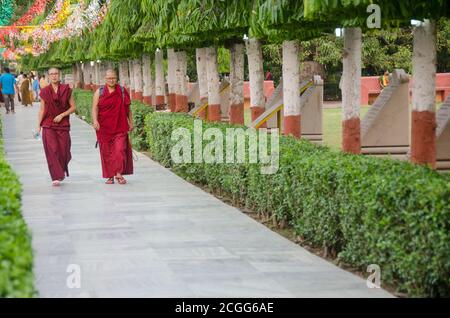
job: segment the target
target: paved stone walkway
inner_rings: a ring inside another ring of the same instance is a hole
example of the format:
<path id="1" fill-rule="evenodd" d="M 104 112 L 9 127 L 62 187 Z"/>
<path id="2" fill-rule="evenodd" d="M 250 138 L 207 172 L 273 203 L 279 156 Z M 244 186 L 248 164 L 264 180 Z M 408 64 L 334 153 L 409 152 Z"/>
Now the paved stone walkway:
<path id="1" fill-rule="evenodd" d="M 20 177 L 23 187 L 23 214 L 33 234 L 36 284 L 41 297 L 391 297 L 386 291 L 366 288 L 366 281 L 325 261 L 268 229 L 239 211 L 185 181 L 139 153 L 134 176 L 130 176 L 128 185 L 105 185 L 102 178 L 98 149 L 94 149 L 95 135 L 91 127 L 76 117 L 72 116 L 72 161 L 69 168 L 72 176 L 59 188 L 52 189 L 41 142 L 32 139 L 38 109 L 36 105 L 32 108 L 17 107 L 16 115 L 4 115 L 4 108 L 0 109 L 4 123 L 5 148 L 8 160 Z M 68 269 L 71 263 L 81 267 L 81 289 L 67 288 Z"/>

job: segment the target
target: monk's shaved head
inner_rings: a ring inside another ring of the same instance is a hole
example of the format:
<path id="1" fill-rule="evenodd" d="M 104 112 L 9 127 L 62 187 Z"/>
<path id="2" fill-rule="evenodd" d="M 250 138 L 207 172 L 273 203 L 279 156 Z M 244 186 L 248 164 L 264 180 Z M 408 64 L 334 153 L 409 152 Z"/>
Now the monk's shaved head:
<path id="1" fill-rule="evenodd" d="M 118 79 L 116 71 L 113 69 L 110 69 L 106 70 L 105 78 L 107 86 L 111 88 L 115 87 L 117 83 Z"/>

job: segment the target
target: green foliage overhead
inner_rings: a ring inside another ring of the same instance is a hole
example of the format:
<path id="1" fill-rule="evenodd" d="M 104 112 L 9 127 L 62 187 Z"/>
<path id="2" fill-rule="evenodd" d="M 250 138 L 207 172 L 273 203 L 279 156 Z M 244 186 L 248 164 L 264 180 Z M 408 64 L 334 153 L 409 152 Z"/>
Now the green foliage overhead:
<path id="1" fill-rule="evenodd" d="M 93 31 L 85 31 L 82 36 L 52 44 L 50 50 L 36 59 L 23 59 L 37 68 L 43 68 L 53 65 L 64 67 L 77 61 L 102 60 L 117 60 L 136 57 L 145 52 L 153 54 L 156 48 L 171 48 L 187 50 L 193 54 L 193 48 L 213 45 L 227 48 L 232 43 L 242 41 L 245 34 L 259 38 L 265 44 L 279 44 L 286 40 L 300 40 L 302 44 L 302 56 L 308 56 L 320 63 L 333 68 L 339 66 L 341 58 L 340 54 L 341 42 L 332 35 L 333 27 L 364 24 L 368 15 L 366 11 L 367 5 L 373 2 L 380 3 L 383 25 L 390 27 L 404 23 L 409 25 L 410 18 L 438 17 L 448 15 L 448 6 L 446 1 L 417 1 L 323 0 L 312 1 L 286 0 L 138 0 L 112 0 L 107 16 L 101 25 Z M 366 33 L 364 46 L 363 57 L 371 68 L 370 72 L 385 68 L 400 67 L 410 70 L 411 43 L 400 40 L 387 45 L 382 39 L 385 35 L 384 31 L 377 30 Z M 438 23 L 438 37 L 438 61 L 443 61 L 444 67 L 437 67 L 441 71 L 448 71 L 450 43 L 448 29 L 449 23 Z M 330 40 L 323 41 L 323 35 L 329 35 Z M 378 41 L 371 38 L 369 34 L 379 37 Z M 228 67 L 222 67 L 221 71 L 226 72 Z"/>
<path id="2" fill-rule="evenodd" d="M 371 14 L 367 12 L 367 6 L 371 4 L 376 4 L 380 6 L 381 17 L 381 21 L 384 28 L 396 27 L 405 24 L 409 25 L 411 19 L 421 20 L 426 19 L 432 19 L 436 20 L 442 17 L 448 17 L 450 14 L 450 5 L 448 0 L 403 0 L 399 1 L 383 0 L 304 0 L 304 11 L 306 19 L 312 21 L 326 23 L 331 26 L 336 27 L 356 26 L 365 27 L 367 18 Z"/>
<path id="3" fill-rule="evenodd" d="M 326 29 L 316 22 L 305 21 L 304 16 L 304 12 L 303 1 L 295 0 L 255 0 L 250 22 L 250 35 L 258 38 L 267 39 L 272 43 L 280 43 L 286 40 L 306 40 L 320 36 L 323 31 L 332 32 L 332 29 Z"/>

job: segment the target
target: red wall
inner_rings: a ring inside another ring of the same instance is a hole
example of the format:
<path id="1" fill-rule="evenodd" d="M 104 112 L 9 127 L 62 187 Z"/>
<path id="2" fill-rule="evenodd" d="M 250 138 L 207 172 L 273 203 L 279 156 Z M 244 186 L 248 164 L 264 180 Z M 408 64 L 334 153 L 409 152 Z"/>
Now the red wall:
<path id="1" fill-rule="evenodd" d="M 379 76 L 373 76 L 369 77 L 361 77 L 361 105 L 367 105 L 371 102 L 380 94 L 381 90 L 379 83 Z M 449 94 L 450 96 L 450 73 L 437 73 L 436 76 L 436 101 L 440 102 L 446 99 Z M 412 83 L 412 79 L 409 86 L 411 91 Z"/>

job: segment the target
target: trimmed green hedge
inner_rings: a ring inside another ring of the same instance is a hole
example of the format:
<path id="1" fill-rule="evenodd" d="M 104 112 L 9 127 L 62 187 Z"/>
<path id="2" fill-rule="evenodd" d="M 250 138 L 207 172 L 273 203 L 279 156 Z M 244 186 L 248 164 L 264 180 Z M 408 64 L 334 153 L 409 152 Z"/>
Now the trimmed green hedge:
<path id="1" fill-rule="evenodd" d="M 147 144 L 145 136 L 144 123 L 146 115 L 150 114 L 154 111 L 153 108 L 146 105 L 140 102 L 136 101 L 132 101 L 131 107 L 133 115 L 134 129 L 130 136 L 131 142 L 133 146 L 136 150 L 143 151 L 147 150 Z M 92 108 L 93 92 L 85 90 L 75 89 L 74 92 L 74 97 L 77 108 L 77 113 L 81 118 L 85 120 L 89 123 L 92 123 L 92 113 L 91 115 Z"/>
<path id="2" fill-rule="evenodd" d="M 406 162 L 333 152 L 326 147 L 314 145 L 306 141 L 280 136 L 280 166 L 278 172 L 272 175 L 262 175 L 257 164 L 173 164 L 170 153 L 175 142 L 170 139 L 174 128 L 183 127 L 193 132 L 193 120 L 189 115 L 154 113 L 146 117 L 146 127 L 149 149 L 152 157 L 184 178 L 206 187 L 260 213 L 272 215 L 279 221 L 288 222 L 305 241 L 316 246 L 325 248 L 345 263 L 357 267 L 364 272 L 369 264 L 380 265 L 382 282 L 397 286 L 399 292 L 406 292 L 412 296 L 450 296 L 450 178 L 424 167 L 415 166 Z M 203 129 L 214 127 L 224 131 L 232 125 L 220 123 L 203 123 Z"/>
<path id="3" fill-rule="evenodd" d="M 0 298 L 11 297 L 33 297 L 37 294 L 34 288 L 34 278 L 32 270 L 33 266 L 33 260 L 30 234 L 22 217 L 21 210 L 21 186 L 17 177 L 4 158 L 4 153 L 2 137 L 2 126 L 0 120 Z"/>

